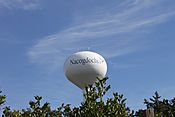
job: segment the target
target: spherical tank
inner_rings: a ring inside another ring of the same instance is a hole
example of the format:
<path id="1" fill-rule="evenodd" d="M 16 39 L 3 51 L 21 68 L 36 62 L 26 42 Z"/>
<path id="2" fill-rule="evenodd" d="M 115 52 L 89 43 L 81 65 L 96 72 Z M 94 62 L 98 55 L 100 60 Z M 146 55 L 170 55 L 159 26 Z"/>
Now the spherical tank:
<path id="1" fill-rule="evenodd" d="M 77 86 L 82 89 L 84 89 L 86 86 L 91 85 L 97 80 L 97 76 L 98 77 L 102 78 L 105 77 L 107 70 L 107 65 L 105 59 L 100 55 L 94 52 L 88 51 L 83 51 L 72 54 L 69 58 L 65 61 L 64 67 L 64 71 L 67 78 L 70 81 Z"/>

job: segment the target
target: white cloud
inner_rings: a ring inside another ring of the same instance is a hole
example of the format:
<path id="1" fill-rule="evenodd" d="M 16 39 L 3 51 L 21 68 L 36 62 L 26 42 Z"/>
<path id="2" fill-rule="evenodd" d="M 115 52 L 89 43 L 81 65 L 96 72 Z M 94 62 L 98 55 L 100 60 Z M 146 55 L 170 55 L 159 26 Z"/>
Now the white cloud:
<path id="1" fill-rule="evenodd" d="M 170 5 L 168 11 L 162 4 L 164 3 L 160 0 L 154 0 L 156 1 L 148 0 L 141 0 L 143 1 L 135 0 L 126 0 L 117 5 L 113 3 L 108 6 L 104 6 L 101 8 L 95 9 L 93 14 L 86 14 L 86 16 L 82 16 L 75 21 L 75 24 L 64 30 L 55 34 L 51 35 L 45 37 L 40 39 L 38 43 L 32 47 L 28 53 L 29 56 L 32 61 L 41 64 L 46 64 L 54 69 L 58 67 L 58 64 L 61 64 L 68 55 L 80 49 L 87 49 L 89 46 L 93 50 L 97 51 L 103 54 L 105 57 L 110 58 L 116 57 L 122 55 L 124 55 L 139 49 L 143 46 L 140 42 L 145 40 L 134 39 L 135 35 L 130 33 L 136 33 L 137 35 L 140 30 L 146 30 L 148 26 L 153 26 L 160 23 L 164 22 L 171 18 L 171 16 L 174 16 L 174 8 Z"/>
<path id="2" fill-rule="evenodd" d="M 0 0 L 0 8 L 14 9 L 18 9 L 29 10 L 37 9 L 39 5 L 39 0 Z"/>

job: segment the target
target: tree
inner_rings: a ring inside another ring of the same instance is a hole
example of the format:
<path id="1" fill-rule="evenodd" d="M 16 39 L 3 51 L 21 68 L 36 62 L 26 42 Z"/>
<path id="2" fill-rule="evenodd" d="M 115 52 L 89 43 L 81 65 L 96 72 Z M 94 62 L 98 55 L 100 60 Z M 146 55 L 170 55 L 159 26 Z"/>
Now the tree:
<path id="1" fill-rule="evenodd" d="M 153 108 L 156 114 L 156 117 L 175 117 L 175 98 L 171 99 L 172 100 L 165 99 L 161 99 L 161 96 L 157 93 L 159 92 L 155 92 L 154 96 L 151 96 L 153 97 L 148 100 L 146 98 L 144 101 L 145 105 L 146 103 L 147 108 Z"/>
<path id="2" fill-rule="evenodd" d="M 79 107 L 74 107 L 72 108 L 71 109 L 70 104 L 64 104 L 64 103 L 56 109 L 54 110 L 52 110 L 48 102 L 47 102 L 42 105 L 41 106 L 40 102 L 42 99 L 43 98 L 39 96 L 35 96 L 35 101 L 30 101 L 29 104 L 30 107 L 26 109 L 18 110 L 11 110 L 10 107 L 8 107 L 4 108 L 3 114 L 5 114 L 2 116 L 9 117 L 64 117 L 108 117 L 106 116 L 115 117 L 133 117 L 133 115 L 134 111 L 129 111 L 131 110 L 127 107 L 125 101 L 127 100 L 122 97 L 124 96 L 117 93 L 113 93 L 113 97 L 112 98 L 108 98 L 105 102 L 103 98 L 106 93 L 110 88 L 110 85 L 106 86 L 106 82 L 108 78 L 106 77 L 107 78 L 99 79 L 98 78 L 98 82 L 96 82 L 94 86 L 92 86 L 86 87 L 84 95 L 85 100 L 81 104 Z"/>
<path id="3" fill-rule="evenodd" d="M 1 90 L 0 93 L 0 107 L 3 103 L 4 104 L 6 97 L 6 96 L 1 94 L 2 92 Z"/>
<path id="4" fill-rule="evenodd" d="M 35 100 L 29 102 L 29 108 L 25 109 L 17 110 L 11 110 L 11 108 L 7 106 L 8 107 L 3 108 L 3 117 L 143 117 L 144 114 L 145 116 L 145 110 L 138 110 L 134 115 L 134 111 L 131 111 L 126 105 L 126 99 L 120 94 L 115 92 L 111 98 L 104 99 L 104 97 L 109 90 L 110 89 L 110 85 L 106 85 L 106 82 L 108 78 L 106 77 L 107 78 L 99 79 L 95 84 L 85 88 L 85 93 L 83 94 L 84 98 L 84 101 L 77 107 L 73 107 L 72 108 L 70 104 L 62 104 L 56 109 L 52 109 L 47 101 L 42 106 L 41 102 L 42 98 L 41 96 L 35 96 L 34 98 Z M 144 102 L 148 109 L 153 108 L 155 112 L 156 117 L 175 117 L 175 98 L 174 98 L 170 100 L 166 99 L 161 99 L 161 96 L 157 93 L 159 92 L 155 92 L 155 94 L 149 100 L 145 99 Z M 3 92 L 0 92 L 0 104 L 1 108 L 2 106 L 5 102 L 6 96 L 1 94 Z"/>

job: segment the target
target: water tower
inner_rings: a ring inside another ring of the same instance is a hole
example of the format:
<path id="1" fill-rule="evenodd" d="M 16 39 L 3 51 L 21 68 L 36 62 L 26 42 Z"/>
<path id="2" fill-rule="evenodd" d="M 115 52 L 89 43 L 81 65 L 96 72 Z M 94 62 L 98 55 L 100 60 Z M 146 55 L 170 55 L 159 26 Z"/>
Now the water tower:
<path id="1" fill-rule="evenodd" d="M 64 67 L 64 71 L 67 78 L 70 81 L 81 89 L 83 90 L 86 86 L 91 85 L 93 85 L 96 80 L 97 82 L 97 77 L 104 78 L 106 74 L 107 70 L 107 65 L 105 59 L 100 55 L 94 52 L 88 51 L 83 51 L 72 54 L 70 57 L 69 56 L 65 62 Z"/>

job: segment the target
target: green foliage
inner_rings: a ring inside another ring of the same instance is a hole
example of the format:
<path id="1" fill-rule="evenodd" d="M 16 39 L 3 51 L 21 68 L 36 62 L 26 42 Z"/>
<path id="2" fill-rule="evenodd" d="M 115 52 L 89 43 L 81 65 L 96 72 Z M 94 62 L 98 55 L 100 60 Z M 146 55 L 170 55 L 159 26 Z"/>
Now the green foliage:
<path id="1" fill-rule="evenodd" d="M 44 103 L 41 107 L 41 103 L 40 105 L 42 97 L 38 96 L 35 96 L 35 101 L 30 101 L 29 104 L 30 108 L 19 110 L 11 110 L 10 107 L 5 107 L 3 113 L 4 115 L 2 116 L 7 117 L 61 117 L 61 113 L 60 112 L 55 110 L 51 110 L 51 108 L 48 102 Z"/>
<path id="2" fill-rule="evenodd" d="M 157 117 L 175 117 L 175 98 L 171 99 L 172 100 L 165 99 L 161 99 L 161 96 L 157 93 L 159 92 L 155 92 L 155 95 L 150 98 L 149 100 L 145 99 L 144 102 L 146 104 L 147 108 L 153 108 L 155 112 L 156 116 Z"/>
<path id="3" fill-rule="evenodd" d="M 38 96 L 35 96 L 35 101 L 30 101 L 29 104 L 30 108 L 19 110 L 11 110 L 10 107 L 5 107 L 3 113 L 4 115 L 2 116 L 7 117 L 64 117 L 108 117 L 106 116 L 115 117 L 132 117 L 133 115 L 133 110 L 132 113 L 128 107 L 126 107 L 126 103 L 124 102 L 127 100 L 122 97 L 124 96 L 117 93 L 113 93 L 113 97 L 112 98 L 108 98 L 105 102 L 103 98 L 106 93 L 110 88 L 110 85 L 106 86 L 106 80 L 109 78 L 105 78 L 103 79 L 98 79 L 98 82 L 95 83 L 95 86 L 90 86 L 85 89 L 84 98 L 84 100 L 79 107 L 70 107 L 70 104 L 66 104 L 66 106 L 64 103 L 59 107 L 55 110 L 52 110 L 50 106 L 47 102 L 42 105 L 41 104 L 42 97 Z"/>
<path id="4" fill-rule="evenodd" d="M 129 108 L 126 107 L 126 102 L 125 104 L 126 99 L 123 99 L 123 95 L 121 95 L 117 93 L 113 93 L 113 97 L 112 98 L 108 98 L 106 102 L 103 99 L 103 97 L 110 88 L 110 85 L 106 86 L 106 80 L 109 78 L 105 78 L 101 80 L 99 78 L 99 82 L 96 83 L 96 87 L 91 86 L 87 88 L 86 89 L 86 93 L 84 94 L 85 100 L 81 107 L 83 112 L 83 115 L 88 115 L 90 117 L 104 117 L 108 116 L 121 117 L 132 117 L 133 113 L 134 112 L 130 112 Z"/>
<path id="5" fill-rule="evenodd" d="M 84 100 L 79 107 L 73 107 L 72 108 L 70 104 L 64 104 L 64 103 L 56 109 L 51 109 L 50 104 L 46 101 L 42 106 L 41 102 L 42 98 L 41 96 L 35 96 L 34 98 L 35 100 L 29 102 L 29 108 L 25 109 L 17 110 L 12 110 L 8 107 L 3 108 L 3 117 L 141 117 L 146 116 L 145 112 L 147 111 L 143 110 L 138 110 L 134 116 L 134 111 L 131 111 L 126 105 L 126 99 L 121 94 L 117 93 L 113 93 L 112 97 L 111 98 L 103 99 L 106 94 L 109 90 L 110 89 L 110 85 L 106 85 L 106 82 L 108 78 L 107 77 L 102 79 L 98 79 L 98 83 L 97 81 L 94 86 L 90 86 L 85 88 L 83 96 L 84 96 Z M 159 92 L 155 92 L 154 96 L 148 100 L 146 99 L 145 98 L 144 102 L 148 109 L 153 108 L 155 112 L 155 117 L 175 117 L 175 98 L 171 99 L 172 100 L 165 99 L 161 99 L 161 96 L 157 93 Z M 2 93 L 0 90 L 0 106 L 1 108 L 4 103 L 6 98 L 6 96 L 1 94 Z"/>
<path id="6" fill-rule="evenodd" d="M 5 95 L 1 95 L 2 91 L 0 91 L 0 107 L 3 103 L 4 104 L 6 97 Z"/>

